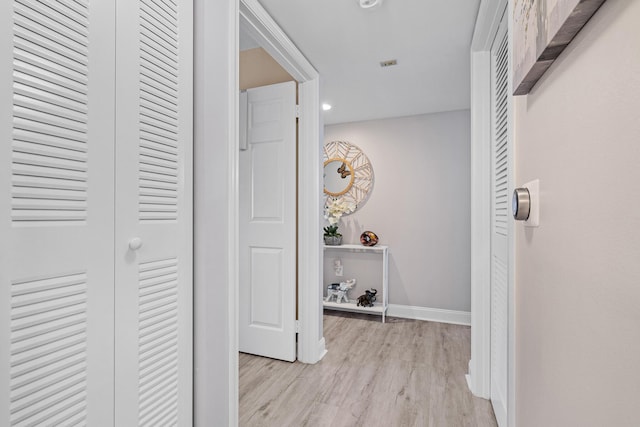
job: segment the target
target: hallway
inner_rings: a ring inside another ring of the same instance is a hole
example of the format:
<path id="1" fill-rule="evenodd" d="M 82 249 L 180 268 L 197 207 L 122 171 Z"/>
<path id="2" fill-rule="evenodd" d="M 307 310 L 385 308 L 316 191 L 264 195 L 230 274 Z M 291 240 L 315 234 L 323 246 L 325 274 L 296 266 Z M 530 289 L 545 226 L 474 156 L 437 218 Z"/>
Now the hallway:
<path id="1" fill-rule="evenodd" d="M 240 353 L 240 426 L 414 426 L 418 427 L 435 426 L 496 426 L 490 402 L 472 396 L 467 387 L 465 377 L 470 350 L 470 327 L 393 318 L 382 324 L 378 318 L 365 315 L 330 312 L 324 314 L 324 332 L 329 352 L 317 365 L 293 364 Z"/>

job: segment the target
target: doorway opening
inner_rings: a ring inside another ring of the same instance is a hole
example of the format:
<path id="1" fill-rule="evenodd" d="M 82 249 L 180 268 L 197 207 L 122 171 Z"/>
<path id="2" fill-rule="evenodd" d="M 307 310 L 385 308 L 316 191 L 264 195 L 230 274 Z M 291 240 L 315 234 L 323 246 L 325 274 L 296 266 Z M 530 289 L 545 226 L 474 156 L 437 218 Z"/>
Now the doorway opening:
<path id="1" fill-rule="evenodd" d="M 249 38 L 260 47 L 298 83 L 297 91 L 299 110 L 298 128 L 297 179 L 297 209 L 298 213 L 297 232 L 297 281 L 299 285 L 297 294 L 298 314 L 297 360 L 306 363 L 315 363 L 323 357 L 325 351 L 322 333 L 320 298 L 321 264 L 322 257 L 320 236 L 321 224 L 321 213 L 320 209 L 322 185 L 320 149 L 321 133 L 319 99 L 319 74 L 287 37 L 259 3 L 251 1 L 240 0 L 239 13 L 240 34 Z M 238 348 L 233 348 L 229 357 L 236 357 Z M 235 309 L 242 302 L 236 300 Z"/>

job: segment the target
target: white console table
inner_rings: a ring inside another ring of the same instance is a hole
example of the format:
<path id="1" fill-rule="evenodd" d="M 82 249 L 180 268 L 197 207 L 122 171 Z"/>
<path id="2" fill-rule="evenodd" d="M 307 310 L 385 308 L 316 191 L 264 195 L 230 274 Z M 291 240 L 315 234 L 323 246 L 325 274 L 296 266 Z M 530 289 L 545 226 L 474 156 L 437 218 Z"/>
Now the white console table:
<path id="1" fill-rule="evenodd" d="M 382 293 L 376 295 L 377 300 L 372 307 L 368 307 L 358 306 L 355 300 L 340 303 L 323 301 L 323 307 L 329 309 L 347 311 L 364 313 L 381 315 L 383 324 L 385 321 L 386 313 L 388 306 L 388 246 L 375 246 L 369 247 L 361 245 L 347 244 L 334 246 L 324 245 L 324 252 L 331 251 L 335 251 L 378 254 L 381 255 L 382 269 Z"/>

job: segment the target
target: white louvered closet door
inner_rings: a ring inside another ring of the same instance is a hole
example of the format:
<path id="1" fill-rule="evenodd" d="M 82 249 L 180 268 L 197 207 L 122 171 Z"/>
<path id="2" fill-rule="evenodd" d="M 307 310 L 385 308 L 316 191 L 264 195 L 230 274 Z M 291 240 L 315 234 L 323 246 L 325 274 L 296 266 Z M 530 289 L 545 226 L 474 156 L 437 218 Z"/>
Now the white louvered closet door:
<path id="1" fill-rule="evenodd" d="M 0 115 L 0 214 L 0 332 L 0 425 L 76 425 L 113 426 L 113 317 L 113 250 L 114 30 L 114 2 L 101 0 L 60 0 L 56 1 L 6 0 L 0 5 L 1 39 L 0 93 L 2 97 Z"/>
<path id="2" fill-rule="evenodd" d="M 191 248 L 192 0 L 12 0 L 0 5 L 0 21 L 5 33 L 0 39 L 1 72 L 0 149 L 0 319 L 0 391 L 0 425 L 113 426 L 192 425 Z"/>
<path id="3" fill-rule="evenodd" d="M 116 244 L 116 297 L 116 426 L 132 426 L 191 425 L 192 401 L 192 228 L 192 187 L 191 183 L 192 129 L 192 0 L 117 0 L 117 20 L 116 123 Z M 130 240 L 138 238 L 143 246 L 136 250 L 129 248 Z"/>
<path id="4" fill-rule="evenodd" d="M 508 75 L 509 71 L 508 55 L 507 20 L 503 19 L 491 49 L 491 86 L 492 100 L 491 107 L 492 129 L 492 175 L 491 179 L 492 191 L 491 266 L 491 400 L 499 427 L 507 425 L 508 348 L 508 310 L 509 236 L 511 229 L 509 214 L 509 186 L 511 174 L 511 146 L 509 140 L 508 117 Z"/>

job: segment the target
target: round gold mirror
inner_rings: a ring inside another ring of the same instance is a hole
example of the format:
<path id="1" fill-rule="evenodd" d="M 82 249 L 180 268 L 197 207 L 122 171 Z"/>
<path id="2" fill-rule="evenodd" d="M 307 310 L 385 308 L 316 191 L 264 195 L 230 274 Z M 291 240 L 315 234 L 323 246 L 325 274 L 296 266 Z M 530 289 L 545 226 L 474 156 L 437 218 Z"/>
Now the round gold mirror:
<path id="1" fill-rule="evenodd" d="M 324 144 L 324 193 L 331 198 L 343 200 L 357 209 L 366 201 L 372 188 L 373 178 L 373 170 L 368 158 L 357 146 L 345 141 L 332 141 Z"/>
<path id="2" fill-rule="evenodd" d="M 351 164 L 346 160 L 339 158 L 332 158 L 334 159 L 329 159 L 324 162 L 324 183 L 325 193 L 334 197 L 343 195 L 351 189 L 355 175 Z"/>

